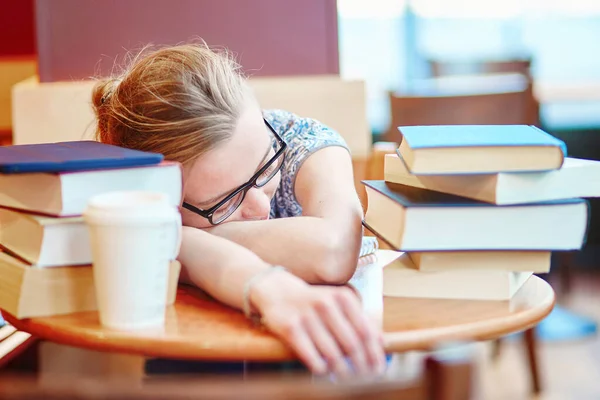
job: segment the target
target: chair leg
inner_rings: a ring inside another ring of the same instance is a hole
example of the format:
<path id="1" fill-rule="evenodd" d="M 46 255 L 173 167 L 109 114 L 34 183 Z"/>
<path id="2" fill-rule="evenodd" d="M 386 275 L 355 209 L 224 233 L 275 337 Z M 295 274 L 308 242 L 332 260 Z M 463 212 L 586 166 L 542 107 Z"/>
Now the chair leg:
<path id="1" fill-rule="evenodd" d="M 558 255 L 558 269 L 560 284 L 560 295 L 566 296 L 570 293 L 571 289 L 572 277 L 571 268 L 573 267 L 574 261 L 575 256 L 573 252 L 560 252 Z"/>
<path id="2" fill-rule="evenodd" d="M 472 355 L 468 349 L 462 349 L 449 357 L 444 355 L 443 352 L 438 354 L 434 353 L 425 358 L 425 381 L 427 392 L 426 399 L 431 400 L 468 400 L 473 398 L 474 393 L 473 389 L 474 385 L 474 381 L 475 367 Z"/>
<path id="3" fill-rule="evenodd" d="M 530 370 L 532 390 L 535 395 L 541 392 L 541 386 L 539 374 L 537 345 L 536 334 L 534 328 L 530 328 L 524 332 L 524 338 L 526 347 L 529 366 Z"/>

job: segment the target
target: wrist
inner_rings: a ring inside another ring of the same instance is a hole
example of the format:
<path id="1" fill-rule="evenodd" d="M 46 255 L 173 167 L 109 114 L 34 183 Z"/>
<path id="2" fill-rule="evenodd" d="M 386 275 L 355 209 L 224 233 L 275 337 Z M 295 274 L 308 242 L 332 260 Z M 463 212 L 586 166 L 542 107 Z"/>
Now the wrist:
<path id="1" fill-rule="evenodd" d="M 285 270 L 281 269 L 270 273 L 264 276 L 253 285 L 249 293 L 249 300 L 252 308 L 260 314 L 272 304 L 276 302 L 283 296 L 293 291 L 297 288 L 301 288 L 307 286 L 306 282 Z"/>

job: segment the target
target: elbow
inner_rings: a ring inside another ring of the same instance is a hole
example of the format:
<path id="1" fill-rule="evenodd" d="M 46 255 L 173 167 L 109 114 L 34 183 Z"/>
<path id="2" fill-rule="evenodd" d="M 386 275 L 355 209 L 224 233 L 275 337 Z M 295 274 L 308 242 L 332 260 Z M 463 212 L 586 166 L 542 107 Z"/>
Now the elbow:
<path id="1" fill-rule="evenodd" d="M 345 240 L 337 240 L 333 239 L 328 241 L 323 247 L 320 253 L 320 257 L 315 257 L 316 262 L 313 266 L 315 274 L 320 284 L 337 285 L 344 285 L 350 280 L 356 271 L 357 263 L 357 256 L 360 244 L 360 237 L 358 243 L 350 243 Z"/>

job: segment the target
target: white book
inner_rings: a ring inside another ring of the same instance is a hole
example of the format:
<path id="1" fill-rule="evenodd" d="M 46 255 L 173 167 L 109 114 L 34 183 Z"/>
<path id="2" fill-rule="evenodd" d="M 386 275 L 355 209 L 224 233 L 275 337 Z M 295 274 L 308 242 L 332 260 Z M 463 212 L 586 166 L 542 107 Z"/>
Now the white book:
<path id="1" fill-rule="evenodd" d="M 182 173 L 180 163 L 164 162 L 157 165 L 127 168 L 79 171 L 60 173 L 28 173 L 0 174 L 0 206 L 9 208 L 55 216 L 78 216 L 82 214 L 89 199 L 95 195 L 111 191 L 128 190 L 154 191 L 166 194 L 174 206 L 180 206 L 182 197 Z"/>
<path id="2" fill-rule="evenodd" d="M 551 251 L 436 251 L 434 252 L 414 252 L 408 253 L 416 268 L 422 271 L 436 271 L 466 269 L 478 270 L 530 271 L 536 273 L 546 273 L 550 271 L 551 263 Z"/>
<path id="3" fill-rule="evenodd" d="M 386 154 L 384 168 L 384 179 L 390 182 L 452 194 L 499 205 L 519 204 L 581 197 L 585 198 L 600 197 L 600 161 L 572 158 L 566 157 L 561 169 L 542 172 L 517 173 L 511 172 L 481 174 L 413 175 L 398 154 Z"/>
<path id="4" fill-rule="evenodd" d="M 483 300 L 510 300 L 531 276 L 533 272 L 521 271 L 513 271 L 486 269 L 458 269 L 439 271 L 422 271 L 417 269 L 407 254 L 404 254 L 395 261 L 384 268 L 383 273 L 383 296 L 444 299 Z"/>
<path id="5" fill-rule="evenodd" d="M 18 319 L 49 316 L 97 310 L 93 270 L 92 265 L 77 266 L 54 268 L 34 268 L 20 260 L 4 252 L 0 252 L 0 308 Z M 175 301 L 181 266 L 178 261 L 171 261 L 169 265 L 169 276 L 167 305 L 171 305 Z"/>

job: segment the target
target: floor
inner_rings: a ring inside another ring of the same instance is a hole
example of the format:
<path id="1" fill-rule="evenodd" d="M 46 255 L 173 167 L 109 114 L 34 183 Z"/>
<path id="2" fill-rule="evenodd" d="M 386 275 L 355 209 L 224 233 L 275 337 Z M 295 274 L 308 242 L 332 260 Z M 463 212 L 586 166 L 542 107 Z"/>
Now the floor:
<path id="1" fill-rule="evenodd" d="M 492 357 L 493 345 L 490 341 L 474 344 L 477 370 L 476 383 L 476 400 L 600 400 L 600 334 L 577 340 L 539 342 L 539 362 L 542 393 L 533 396 L 530 386 L 530 377 L 523 340 L 504 340 L 500 355 L 496 358 Z M 573 268 L 569 268 L 570 286 L 568 292 L 563 291 L 559 273 L 554 273 L 546 278 L 557 294 L 557 304 L 570 311 L 600 323 L 600 245 L 589 246 L 588 251 L 579 253 L 574 261 Z M 415 355 L 414 363 L 419 361 L 421 355 Z M 400 368 L 405 368 L 407 363 L 402 363 Z M 384 244 L 379 246 L 383 248 L 387 248 Z"/>
<path id="2" fill-rule="evenodd" d="M 537 396 L 532 396 L 529 386 L 529 373 L 527 369 L 526 357 L 522 342 L 518 340 L 510 340 L 505 343 L 498 358 L 494 360 L 491 354 L 491 343 L 481 343 L 476 345 L 480 391 L 479 398 L 487 400 L 512 400 L 529 399 L 552 400 L 575 399 L 579 400 L 600 399 L 600 336 L 595 335 L 581 340 L 567 341 L 540 342 L 539 357 L 543 392 Z M 558 295 L 557 302 L 566 309 L 600 322 L 600 269 L 576 270 L 572 276 L 573 280 L 571 289 L 567 295 Z M 559 294 L 560 286 L 557 279 L 549 279 Z"/>
<path id="3" fill-rule="evenodd" d="M 475 400 L 600 400 L 600 335 L 596 334 L 582 339 L 554 341 L 539 341 L 539 363 L 542 392 L 536 396 L 532 394 L 527 358 L 523 340 L 518 337 L 504 340 L 497 358 L 493 357 L 493 342 L 481 342 L 471 345 L 475 359 Z M 558 276 L 551 276 L 547 279 L 557 293 L 557 302 L 562 308 L 600 323 L 600 268 L 587 268 L 571 269 L 571 288 L 567 294 L 561 294 L 560 281 Z M 396 356 L 391 375 L 410 376 L 418 374 L 421 367 L 421 362 L 424 354 L 410 354 Z"/>

